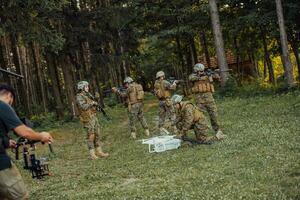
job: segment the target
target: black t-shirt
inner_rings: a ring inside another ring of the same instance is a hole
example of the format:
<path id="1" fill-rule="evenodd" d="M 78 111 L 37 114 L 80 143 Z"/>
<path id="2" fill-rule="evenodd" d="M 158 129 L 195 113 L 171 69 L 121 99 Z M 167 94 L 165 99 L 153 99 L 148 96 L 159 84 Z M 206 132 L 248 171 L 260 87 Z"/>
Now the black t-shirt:
<path id="1" fill-rule="evenodd" d="M 10 158 L 7 154 L 5 149 L 9 147 L 9 139 L 8 135 L 7 135 L 9 131 L 23 124 L 16 114 L 12 107 L 4 102 L 0 101 L 0 170 L 3 170 L 11 167 L 11 162 Z"/>

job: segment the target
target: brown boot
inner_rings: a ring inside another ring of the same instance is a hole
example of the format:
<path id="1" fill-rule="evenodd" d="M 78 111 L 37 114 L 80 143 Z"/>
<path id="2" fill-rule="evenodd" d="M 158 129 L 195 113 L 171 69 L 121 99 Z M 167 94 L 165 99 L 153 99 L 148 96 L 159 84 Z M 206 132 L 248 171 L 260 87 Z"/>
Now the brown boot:
<path id="1" fill-rule="evenodd" d="M 103 158 L 110 156 L 109 155 L 108 153 L 104 153 L 100 147 L 97 147 L 96 151 L 96 155 L 100 157 L 104 157 Z"/>
<path id="2" fill-rule="evenodd" d="M 91 149 L 89 150 L 90 156 L 90 157 L 93 161 L 94 160 L 98 159 L 97 155 L 95 153 L 95 149 Z"/>
<path id="3" fill-rule="evenodd" d="M 134 139 L 136 139 L 136 133 L 135 132 L 131 132 L 131 137 Z"/>
<path id="4" fill-rule="evenodd" d="M 218 140 L 222 140 L 226 138 L 227 136 L 224 134 L 223 133 L 221 130 L 218 130 L 216 136 L 216 137 Z"/>
<path id="5" fill-rule="evenodd" d="M 145 131 L 145 135 L 147 136 L 151 136 L 150 135 L 149 129 L 146 129 Z"/>

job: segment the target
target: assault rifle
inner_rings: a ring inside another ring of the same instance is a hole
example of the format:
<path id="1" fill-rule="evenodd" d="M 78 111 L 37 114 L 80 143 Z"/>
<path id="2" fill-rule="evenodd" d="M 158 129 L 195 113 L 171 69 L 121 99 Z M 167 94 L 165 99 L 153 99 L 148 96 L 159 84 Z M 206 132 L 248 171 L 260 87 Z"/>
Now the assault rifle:
<path id="1" fill-rule="evenodd" d="M 108 96 L 113 93 L 112 89 L 108 89 L 103 91 L 104 95 L 104 96 Z M 116 87 L 117 90 L 121 92 L 125 92 L 126 90 L 127 89 L 123 86 L 118 86 L 120 87 Z"/>
<path id="2" fill-rule="evenodd" d="M 90 98 L 93 100 L 98 102 L 98 104 L 96 108 L 96 110 L 102 113 L 105 118 L 109 121 L 111 120 L 111 119 L 104 109 L 105 108 L 101 106 L 101 103 L 99 97 L 97 98 L 93 96 L 93 95 L 89 93 Z M 96 95 L 99 96 L 99 95 L 100 94 Z"/>
<path id="3" fill-rule="evenodd" d="M 31 171 L 32 177 L 33 178 L 41 179 L 45 176 L 47 176 L 51 174 L 49 170 L 49 168 L 47 158 L 43 158 L 37 159 L 35 152 L 35 144 L 39 142 L 37 141 L 33 141 L 20 137 L 17 141 L 16 147 L 15 150 L 15 156 L 16 160 L 19 160 L 19 149 L 22 145 L 23 151 L 24 169 L 29 170 Z M 27 119 L 26 118 L 22 118 L 21 120 L 24 124 L 25 125 L 32 128 L 33 124 Z M 54 152 L 51 144 L 48 144 L 49 150 L 53 155 L 55 153 Z"/>
<path id="4" fill-rule="evenodd" d="M 20 75 L 16 73 L 6 70 L 2 68 L 0 68 L 0 72 L 13 76 L 17 77 L 15 78 L 19 78 L 23 79 L 25 77 L 22 75 Z"/>
<path id="5" fill-rule="evenodd" d="M 179 84 L 185 81 L 183 80 L 178 80 L 174 77 L 169 77 L 168 81 L 172 84 L 177 83 L 175 84 Z"/>
<path id="6" fill-rule="evenodd" d="M 232 69 L 224 70 L 221 71 L 220 69 L 214 69 L 214 70 L 210 68 L 206 69 L 204 71 L 201 75 L 204 75 L 211 76 L 215 74 L 220 74 L 220 72 L 227 72 L 232 71 Z"/>

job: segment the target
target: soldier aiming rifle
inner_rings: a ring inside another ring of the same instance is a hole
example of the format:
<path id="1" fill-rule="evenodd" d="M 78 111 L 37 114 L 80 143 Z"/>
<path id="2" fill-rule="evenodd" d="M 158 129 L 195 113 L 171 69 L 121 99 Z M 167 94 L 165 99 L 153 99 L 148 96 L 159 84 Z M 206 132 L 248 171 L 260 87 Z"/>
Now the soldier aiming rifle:
<path id="1" fill-rule="evenodd" d="M 225 136 L 222 131 L 218 120 L 217 113 L 217 107 L 215 101 L 213 97 L 214 90 L 213 79 L 219 79 L 219 75 L 217 73 L 213 73 L 211 70 L 205 71 L 205 68 L 203 64 L 199 63 L 197 63 L 194 67 L 194 73 L 193 73 L 189 76 L 189 80 L 193 85 L 191 89 L 192 93 L 194 93 L 196 98 L 196 104 L 200 109 L 203 112 L 207 111 L 209 115 L 212 127 L 216 133 L 216 137 L 219 139 L 223 139 L 226 137 Z"/>
<path id="2" fill-rule="evenodd" d="M 125 91 L 120 90 L 115 87 L 112 88 L 112 91 L 116 93 L 123 98 L 126 98 L 126 102 L 127 110 L 130 124 L 131 137 L 136 140 L 136 134 L 137 128 L 136 130 L 135 122 L 138 120 L 141 124 L 143 128 L 145 131 L 145 135 L 148 136 L 150 135 L 149 128 L 146 120 L 144 116 L 144 110 L 143 112 L 144 102 L 143 104 L 144 96 L 144 91 L 142 85 L 139 84 L 135 82 L 134 81 L 131 77 L 126 77 L 124 81 L 124 85 L 126 89 Z"/>

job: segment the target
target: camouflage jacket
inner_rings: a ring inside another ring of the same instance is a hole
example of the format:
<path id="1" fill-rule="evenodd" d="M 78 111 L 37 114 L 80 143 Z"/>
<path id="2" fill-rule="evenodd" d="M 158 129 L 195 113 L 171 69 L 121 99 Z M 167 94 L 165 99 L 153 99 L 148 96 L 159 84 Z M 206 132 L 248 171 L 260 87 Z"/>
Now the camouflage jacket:
<path id="1" fill-rule="evenodd" d="M 96 108 L 97 102 L 95 102 L 92 98 L 91 94 L 85 92 L 81 92 L 76 95 L 76 100 L 78 107 L 80 111 L 80 120 L 83 122 L 88 122 L 92 117 L 96 116 Z"/>
<path id="2" fill-rule="evenodd" d="M 156 80 L 154 86 L 154 92 L 156 96 L 160 99 L 161 98 L 170 98 L 171 96 L 171 90 L 176 90 L 176 84 L 172 84 L 168 81 L 166 80 Z"/>
<path id="3" fill-rule="evenodd" d="M 184 133 L 191 129 L 194 124 L 203 117 L 203 115 L 201 111 L 193 104 L 191 102 L 185 101 L 187 102 L 182 102 L 181 107 L 178 109 L 176 109 L 176 125 L 178 129 Z"/>

